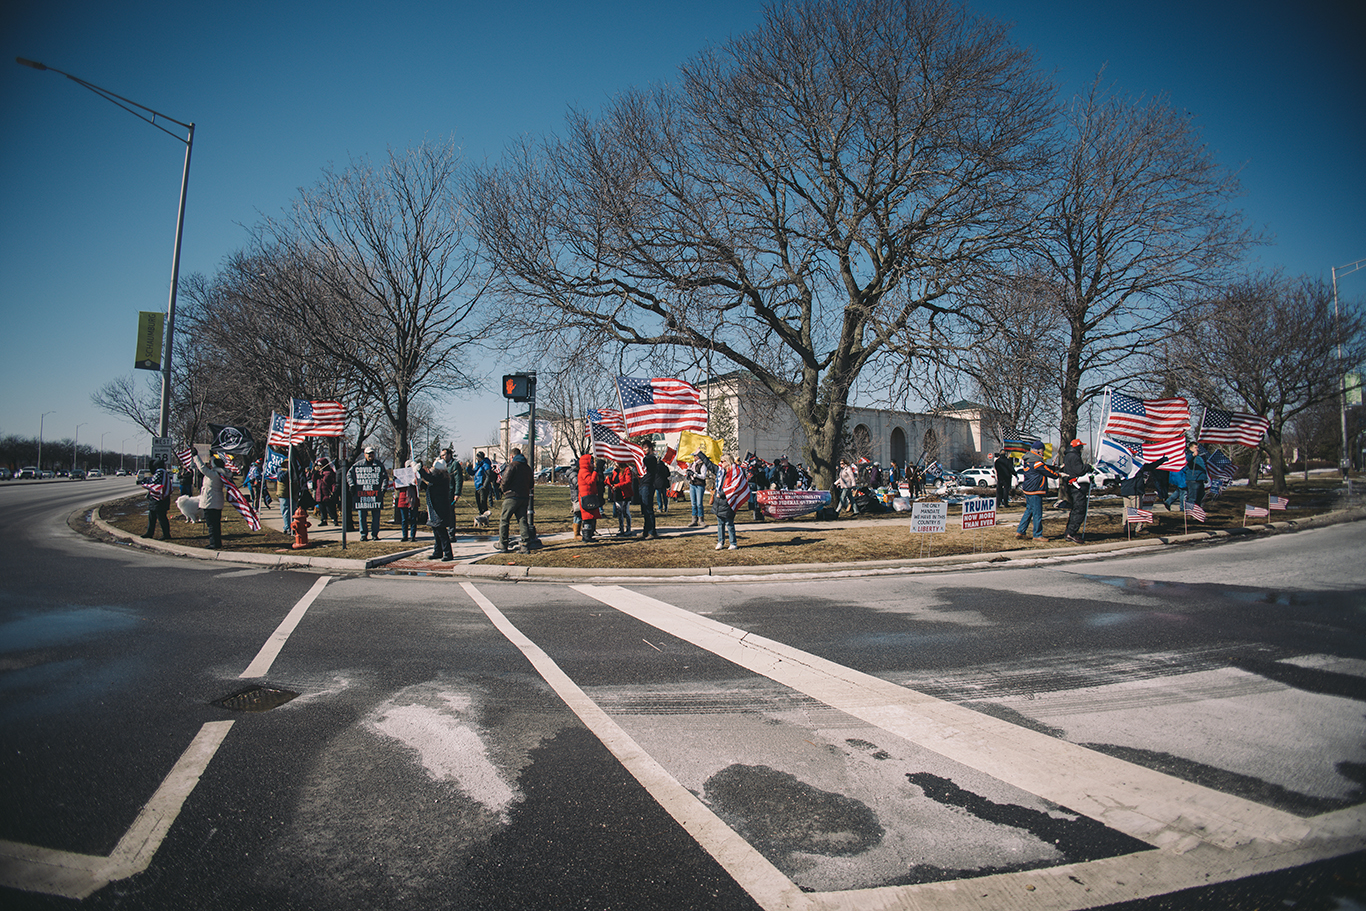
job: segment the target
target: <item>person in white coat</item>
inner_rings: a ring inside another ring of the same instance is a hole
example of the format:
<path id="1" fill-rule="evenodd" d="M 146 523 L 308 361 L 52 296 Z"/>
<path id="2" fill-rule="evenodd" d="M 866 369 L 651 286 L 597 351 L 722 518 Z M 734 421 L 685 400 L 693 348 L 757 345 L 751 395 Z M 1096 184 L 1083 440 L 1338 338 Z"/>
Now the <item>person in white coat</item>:
<path id="1" fill-rule="evenodd" d="M 227 472 L 222 455 L 215 453 L 211 456 L 211 465 L 205 465 L 196 453 L 194 457 L 194 464 L 204 478 L 199 501 L 208 530 L 208 549 L 221 549 L 221 518 L 225 499 L 223 479 Z"/>

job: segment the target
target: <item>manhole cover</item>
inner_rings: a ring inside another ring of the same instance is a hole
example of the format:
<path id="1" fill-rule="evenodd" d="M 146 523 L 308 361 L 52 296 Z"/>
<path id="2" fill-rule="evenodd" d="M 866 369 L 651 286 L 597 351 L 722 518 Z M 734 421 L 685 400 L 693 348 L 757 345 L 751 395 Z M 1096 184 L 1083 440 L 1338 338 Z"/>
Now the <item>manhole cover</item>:
<path id="1" fill-rule="evenodd" d="M 213 705 L 230 710 L 248 712 L 266 712 L 295 698 L 300 694 L 285 689 L 266 686 L 256 685 L 226 696 L 211 703 Z"/>

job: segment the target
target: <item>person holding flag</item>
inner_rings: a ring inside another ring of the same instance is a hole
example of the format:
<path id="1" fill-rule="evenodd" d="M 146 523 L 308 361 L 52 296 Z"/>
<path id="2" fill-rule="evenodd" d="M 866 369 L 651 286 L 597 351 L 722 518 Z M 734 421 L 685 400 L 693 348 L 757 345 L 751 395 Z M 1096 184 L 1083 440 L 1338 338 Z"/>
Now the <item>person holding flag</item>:
<path id="1" fill-rule="evenodd" d="M 170 474 L 161 458 L 151 462 L 152 477 L 142 485 L 147 491 L 149 510 L 147 531 L 140 537 L 150 539 L 155 537 L 155 529 L 158 521 L 162 529 L 163 539 L 170 540 L 168 513 L 172 489 Z"/>
<path id="2" fill-rule="evenodd" d="M 730 551 L 738 549 L 735 524 L 736 511 L 748 500 L 750 488 L 747 470 L 735 464 L 729 456 L 723 454 L 716 471 L 710 504 L 717 518 L 717 551 L 724 547 L 728 531 Z"/>
<path id="3" fill-rule="evenodd" d="M 1025 462 L 1025 470 L 1021 488 L 1025 496 L 1025 509 L 1017 529 L 1016 538 L 1021 540 L 1031 537 L 1025 533 L 1033 519 L 1032 538 L 1043 539 L 1043 500 L 1047 492 L 1047 477 L 1060 478 L 1059 472 L 1044 461 L 1044 443 L 1037 441 L 1031 445 L 1030 455 Z"/>
<path id="4" fill-rule="evenodd" d="M 227 472 L 222 455 L 214 452 L 211 457 L 211 464 L 205 465 L 196 452 L 192 455 L 194 467 L 204 478 L 200 496 L 200 504 L 208 531 L 208 549 L 222 549 L 221 532 L 222 509 L 225 502 L 224 481 Z"/>

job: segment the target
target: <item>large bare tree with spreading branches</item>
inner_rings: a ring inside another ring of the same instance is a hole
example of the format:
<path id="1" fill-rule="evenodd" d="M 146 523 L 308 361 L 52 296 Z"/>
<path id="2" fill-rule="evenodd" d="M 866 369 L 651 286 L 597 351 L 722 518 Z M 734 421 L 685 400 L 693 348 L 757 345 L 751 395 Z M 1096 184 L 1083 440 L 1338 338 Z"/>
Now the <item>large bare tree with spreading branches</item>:
<path id="1" fill-rule="evenodd" d="M 474 386 L 468 355 L 482 331 L 475 311 L 483 288 L 476 271 L 476 248 L 467 226 L 460 194 L 462 159 L 452 140 L 445 140 L 390 154 L 381 165 L 358 159 L 342 170 L 328 169 L 317 186 L 304 191 L 283 218 L 266 220 L 257 230 L 258 273 L 250 295 L 258 304 L 306 329 L 310 342 L 329 358 L 348 365 L 353 381 L 364 385 L 364 398 L 378 404 L 390 427 L 399 459 L 409 455 L 413 402 L 433 394 L 458 392 Z"/>
<path id="2" fill-rule="evenodd" d="M 1271 422 L 1264 446 L 1269 455 L 1275 491 L 1285 491 L 1285 442 L 1287 429 L 1296 418 L 1327 402 L 1340 403 L 1343 373 L 1366 360 L 1366 321 L 1359 307 L 1349 306 L 1336 313 L 1330 285 L 1310 278 L 1289 279 L 1273 274 L 1250 276 L 1199 299 L 1185 315 L 1181 332 L 1168 347 L 1166 360 L 1171 374 L 1186 378 L 1181 388 L 1205 402 L 1264 416 Z"/>
<path id="3" fill-rule="evenodd" d="M 1052 119 L 1051 92 L 1035 72 L 1029 56 L 1009 43 L 1001 26 L 942 0 L 818 0 L 769 6 L 758 29 L 702 53 L 683 67 L 678 85 L 625 92 L 596 117 L 573 113 L 565 137 L 524 143 L 477 176 L 473 193 L 484 246 L 496 268 L 505 326 L 513 337 L 537 345 L 565 330 L 584 330 L 648 359 L 668 350 L 698 365 L 708 357 L 747 370 L 794 412 L 808 441 L 803 458 L 824 487 L 830 484 L 851 394 L 865 368 L 933 359 L 945 350 L 954 318 L 970 306 L 966 289 L 1020 240 L 1041 162 L 1040 141 Z"/>
<path id="4" fill-rule="evenodd" d="M 1039 294 L 1053 297 L 1060 318 L 1058 331 L 1038 335 L 1037 344 L 1059 352 L 1061 440 L 1076 437 L 1079 407 L 1103 393 L 1106 384 L 1133 378 L 1152 344 L 1176 331 L 1180 300 L 1196 291 L 1218 287 L 1230 267 L 1254 240 L 1231 202 L 1241 191 L 1235 174 L 1220 164 L 1206 146 L 1190 114 L 1173 109 L 1164 99 L 1135 99 L 1103 86 L 1098 77 L 1088 93 L 1075 99 L 1063 120 L 1061 148 L 1052 165 L 1031 268 L 1037 276 Z"/>

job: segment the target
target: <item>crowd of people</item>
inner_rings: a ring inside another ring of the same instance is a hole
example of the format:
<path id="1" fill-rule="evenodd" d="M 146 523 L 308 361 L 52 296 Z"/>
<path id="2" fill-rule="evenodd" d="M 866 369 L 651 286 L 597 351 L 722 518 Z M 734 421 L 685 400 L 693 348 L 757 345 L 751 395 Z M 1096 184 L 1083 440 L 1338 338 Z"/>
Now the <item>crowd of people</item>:
<path id="1" fill-rule="evenodd" d="M 299 512 L 312 513 L 320 526 L 343 524 L 363 541 L 381 540 L 381 517 L 387 491 L 393 490 L 394 520 L 402 542 L 417 541 L 425 492 L 425 525 L 432 531 L 434 560 L 450 560 L 455 508 L 468 484 L 473 487 L 477 524 L 487 527 L 500 501 L 498 549 L 511 552 L 511 524 L 518 524 L 520 552 L 527 553 L 537 544 L 529 515 L 533 480 L 531 467 L 519 449 L 513 449 L 507 462 L 498 467 L 482 450 L 466 463 L 444 448 L 430 467 L 411 459 L 403 469 L 391 472 L 368 445 L 360 458 L 342 472 L 326 455 L 296 469 L 287 456 L 268 478 L 262 460 L 251 465 L 244 475 L 248 496 L 253 504 L 278 505 L 286 530 Z M 740 461 L 724 455 L 715 463 L 702 449 L 679 461 L 677 472 L 647 446 L 640 470 L 631 462 L 610 463 L 589 453 L 579 456 L 571 485 L 573 530 L 584 543 L 594 542 L 609 503 L 619 539 L 637 536 L 632 517 L 638 512 L 640 539 L 659 539 L 655 515 L 667 513 L 670 498 L 686 499 L 691 510 L 690 529 L 716 522 L 719 547 L 736 548 L 735 512 L 748 506 L 755 522 L 765 521 L 758 496 L 764 490 L 810 490 L 816 486 L 805 466 L 781 456 L 769 462 L 750 452 Z M 1065 538 L 1082 544 L 1093 468 L 1084 461 L 1081 440 L 1072 440 L 1058 465 L 1048 465 L 1040 442 L 1020 461 L 1018 486 L 1016 460 L 1007 452 L 994 454 L 997 509 L 1007 508 L 1016 485 L 1024 498 L 1024 511 L 1016 531 L 1017 538 L 1042 537 L 1043 504 L 1053 480 L 1059 488 L 1058 508 L 1069 509 Z M 893 491 L 918 498 L 937 473 L 937 462 L 930 466 L 841 458 L 833 486 L 833 515 L 866 512 L 874 491 Z M 1126 508 L 1140 508 L 1147 484 L 1153 484 L 1164 507 L 1202 505 L 1209 481 L 1205 448 L 1191 442 L 1185 467 L 1178 471 L 1160 470 L 1166 459 L 1139 464 L 1137 474 L 1120 482 Z M 181 495 L 191 495 L 197 485 L 210 548 L 220 548 L 224 481 L 233 474 L 221 455 L 214 452 L 207 463 L 195 455 L 192 469 L 179 469 Z M 170 538 L 168 515 L 175 479 L 165 462 L 155 461 L 149 488 L 148 538 L 154 537 L 157 525 Z"/>

